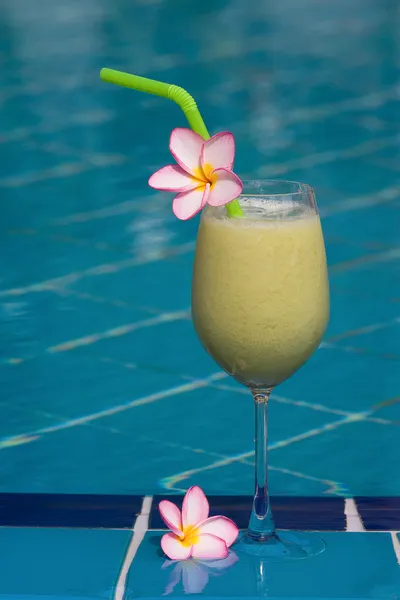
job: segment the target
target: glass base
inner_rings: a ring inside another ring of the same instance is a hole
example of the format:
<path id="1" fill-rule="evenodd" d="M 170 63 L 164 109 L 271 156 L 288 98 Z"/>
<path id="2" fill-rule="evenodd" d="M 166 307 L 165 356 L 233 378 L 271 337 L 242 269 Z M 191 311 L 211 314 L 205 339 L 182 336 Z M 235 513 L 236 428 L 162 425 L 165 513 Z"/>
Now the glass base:
<path id="1" fill-rule="evenodd" d="M 281 531 L 272 535 L 261 541 L 253 539 L 247 533 L 234 545 L 233 549 L 238 552 L 262 558 L 274 559 L 281 560 L 304 559 L 319 555 L 325 550 L 326 544 L 316 533 L 285 531 Z"/>

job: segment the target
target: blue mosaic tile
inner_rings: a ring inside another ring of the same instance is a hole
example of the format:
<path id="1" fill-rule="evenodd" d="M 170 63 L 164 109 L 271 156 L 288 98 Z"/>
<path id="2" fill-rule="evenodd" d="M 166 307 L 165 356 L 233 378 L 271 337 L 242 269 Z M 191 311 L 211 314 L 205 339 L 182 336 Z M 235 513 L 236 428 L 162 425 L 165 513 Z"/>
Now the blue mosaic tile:
<path id="1" fill-rule="evenodd" d="M 339 342 L 331 341 L 327 338 L 327 347 L 320 348 L 309 361 L 294 377 L 283 384 L 276 390 L 276 394 L 289 398 L 296 402 L 305 402 L 315 405 L 319 405 L 319 410 L 326 410 L 331 411 L 332 421 L 337 421 L 349 414 L 354 414 L 367 411 L 381 402 L 397 396 L 398 368 L 395 362 L 387 360 L 376 354 L 376 348 L 373 353 L 353 351 L 346 351 L 343 347 L 351 346 L 353 337 L 348 338 L 340 340 L 340 347 L 336 346 Z M 381 381 L 374 383 L 364 375 L 368 372 L 379 372 Z M 316 381 L 315 376 L 317 371 L 324 381 L 319 385 Z M 273 421 L 270 426 L 274 427 Z"/>
<path id="2" fill-rule="evenodd" d="M 84 347 L 81 351 L 59 353 L 35 357 L 20 364 L 8 363 L 0 367 L 0 379 L 2 386 L 13 388 L 13 409 L 21 414 L 20 422 L 12 426 L 12 422 L 1 421 L 0 429 L 3 439 L 13 435 L 35 434 L 51 425 L 55 426 L 55 432 L 86 423 L 94 423 L 105 418 L 114 411 L 124 413 L 129 410 L 131 402 L 177 386 L 181 383 L 176 377 L 164 372 L 148 371 L 138 368 L 130 361 L 120 364 L 107 354 L 97 357 L 86 354 Z M 81 397 L 79 403 L 71 402 L 71 398 Z M 8 360 L 19 357 L 7 357 Z"/>
<path id="3" fill-rule="evenodd" d="M 181 309 L 186 309 L 190 307 L 190 286 L 181 286 L 181 280 L 189 281 L 192 275 L 194 255 L 193 248 L 183 246 L 182 250 L 183 254 L 169 257 L 165 260 L 150 262 L 143 261 L 144 264 L 136 266 L 131 272 L 131 278 L 127 279 L 127 273 L 123 271 L 99 278 L 85 279 L 79 282 L 72 288 L 76 291 L 91 294 L 97 297 L 114 299 L 138 307 L 144 307 L 166 311 Z M 145 282 L 145 284 L 138 285 L 138 282 Z"/>
<path id="4" fill-rule="evenodd" d="M 0 584 L 0 598 L 9 598 L 66 598 L 78 597 L 113 599 L 114 589 L 131 535 L 129 531 L 115 531 L 49 528 L 22 528 L 1 528 L 0 558 L 2 566 L 2 574 Z M 21 571 L 21 559 L 26 556 L 29 561 L 29 569 Z"/>
<path id="5" fill-rule="evenodd" d="M 311 559 L 295 561 L 269 561 L 241 554 L 233 546 L 230 557 L 224 563 L 192 561 L 173 563 L 165 559 L 159 549 L 160 533 L 148 533 L 140 546 L 130 571 L 127 586 L 129 598 L 170 596 L 179 597 L 189 594 L 202 594 L 204 598 L 235 597 L 257 598 L 261 596 L 290 599 L 301 598 L 333 598 L 350 600 L 372 598 L 392 600 L 398 597 L 400 586 L 400 574 L 390 535 L 386 533 L 341 533 L 325 532 L 320 534 L 326 543 L 326 550 L 320 555 Z"/>
<path id="6" fill-rule="evenodd" d="M 278 529 L 316 530 L 320 531 L 329 530 L 345 530 L 344 502 L 343 498 L 272 497 L 271 504 L 276 525 Z M 210 516 L 219 515 L 224 515 L 230 518 L 242 529 L 247 528 L 249 521 L 252 504 L 252 496 L 246 496 L 237 497 L 231 496 L 208 496 L 210 507 Z M 155 495 L 153 501 L 150 523 L 150 529 L 165 529 L 165 525 L 159 514 L 158 505 L 164 499 L 170 500 L 181 507 L 183 497 L 166 495 Z"/>
<path id="7" fill-rule="evenodd" d="M 15 527 L 47 527 L 84 528 L 131 529 L 141 508 L 143 500 L 142 496 L 129 496 L 115 495 L 111 496 L 99 495 L 78 495 L 70 494 L 66 495 L 46 494 L 0 494 L 0 526 Z"/>
<path id="8" fill-rule="evenodd" d="M 121 311 L 121 306 L 101 298 L 77 297 L 60 287 L 56 292 L 42 291 L 4 299 L 0 303 L 0 331 L 5 344 L 1 354 L 9 353 L 3 358 L 31 359 L 37 355 L 54 354 L 65 351 L 72 351 L 97 342 L 103 338 L 124 335 L 124 327 L 134 327 L 134 323 L 146 321 L 155 314 L 129 306 Z"/>
<path id="9" fill-rule="evenodd" d="M 364 525 L 367 530 L 378 531 L 387 530 L 396 531 L 400 530 L 400 497 L 387 497 L 383 498 L 375 497 L 356 497 L 357 508 Z"/>
<path id="10" fill-rule="evenodd" d="M 346 340 L 338 341 L 338 345 L 346 347 L 346 344 L 353 348 L 370 353 L 376 353 L 378 349 L 381 356 L 385 359 L 396 361 L 400 360 L 400 318 L 386 321 L 371 326 L 371 331 L 369 331 L 367 326 L 365 330 L 360 332 L 360 335 L 355 335 Z"/>
<path id="11" fill-rule="evenodd" d="M 399 206 L 396 201 L 397 192 L 396 188 L 400 185 L 400 176 L 398 181 L 390 187 L 386 186 L 375 192 L 376 206 L 368 206 L 368 201 L 372 202 L 374 193 L 370 193 L 369 199 L 367 195 L 360 201 L 364 202 L 366 206 L 362 209 L 362 217 L 360 214 L 360 209 L 336 214 L 332 214 L 323 221 L 324 229 L 327 234 L 338 235 L 345 239 L 354 243 L 364 244 L 365 255 L 370 254 L 372 250 L 380 250 L 381 254 L 385 249 L 396 248 L 396 224 Z M 362 228 L 357 226 L 361 217 L 362 219 Z M 351 204 L 351 196 L 348 203 Z"/>
<path id="12" fill-rule="evenodd" d="M 31 435 L 3 440 L 8 457 L 0 466 L 0 492 L 23 492 L 67 494 L 71 488 L 71 477 L 73 476 L 74 485 L 81 493 L 94 494 L 148 494 L 159 490 L 159 481 L 176 470 L 185 471 L 191 468 L 202 469 L 209 464 L 209 456 L 159 441 L 146 432 L 136 437 L 133 446 L 131 435 L 118 429 L 115 423 L 109 426 L 106 421 L 99 425 L 91 425 L 90 421 L 76 428 L 65 424 L 58 430 L 41 431 Z M 15 478 L 12 473 L 25 469 L 24 478 Z"/>
<path id="13" fill-rule="evenodd" d="M 110 357 L 118 363 L 127 363 L 132 362 L 145 370 L 150 369 L 168 374 L 173 374 L 176 378 L 181 375 L 196 378 L 206 377 L 219 371 L 219 368 L 203 349 L 195 333 L 190 317 L 190 308 L 186 306 L 177 306 L 176 311 L 161 313 L 149 313 L 148 318 L 154 325 L 143 327 L 139 327 L 132 332 L 119 337 L 111 336 L 97 344 L 92 345 L 90 351 L 91 356 L 101 358 L 105 356 Z M 154 305 L 154 300 L 150 299 Z"/>
<path id="14" fill-rule="evenodd" d="M 253 448 L 253 404 L 251 396 L 247 391 L 235 386 L 227 390 L 218 388 L 218 384 L 229 386 L 230 382 L 222 379 L 219 384 L 218 380 L 208 382 L 216 387 L 199 387 L 186 392 L 187 408 L 183 410 L 181 394 L 172 395 L 166 402 L 158 402 L 156 414 L 150 406 L 137 407 L 135 412 L 112 416 L 107 421 L 108 426 L 116 428 L 128 435 L 137 436 L 144 431 L 149 431 L 155 440 L 175 447 L 175 453 L 179 454 L 180 450 L 190 449 L 195 454 L 201 455 L 211 464 L 227 457 L 227 463 L 242 453 L 251 455 Z M 333 419 L 330 414 L 298 406 L 291 405 L 289 411 L 286 403 L 271 402 L 270 417 L 271 421 L 270 444 L 277 445 L 284 439 L 296 436 L 307 430 L 323 426 Z M 229 409 L 224 419 L 213 419 L 212 415 L 215 406 L 227 406 L 229 402 Z M 173 433 L 164 427 L 167 419 L 180 425 L 179 442 Z M 248 470 L 253 476 L 253 469 L 249 466 Z M 209 432 L 204 439 L 205 428 Z M 227 431 L 235 434 L 226 436 Z M 191 385 L 183 380 L 182 384 Z M 197 386 L 196 379 L 192 385 Z M 215 478 L 216 473 L 210 475 Z"/>
<path id="15" fill-rule="evenodd" d="M 283 466 L 294 471 L 306 471 L 309 475 L 341 482 L 350 495 L 372 496 L 378 490 L 386 496 L 397 495 L 397 479 L 392 477 L 391 474 L 400 460 L 400 450 L 396 441 L 398 434 L 398 426 L 391 424 L 384 424 L 370 420 L 357 419 L 332 428 L 324 433 L 319 439 L 311 437 L 300 442 L 295 453 L 290 447 L 278 449 L 273 453 L 274 466 Z M 379 453 L 377 453 L 377 440 L 379 440 Z"/>

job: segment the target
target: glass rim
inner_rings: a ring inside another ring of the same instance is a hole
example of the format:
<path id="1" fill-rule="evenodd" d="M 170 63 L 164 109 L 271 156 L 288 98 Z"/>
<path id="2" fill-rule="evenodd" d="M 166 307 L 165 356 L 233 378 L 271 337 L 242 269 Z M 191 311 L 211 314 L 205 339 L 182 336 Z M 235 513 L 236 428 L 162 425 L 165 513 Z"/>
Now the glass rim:
<path id="1" fill-rule="evenodd" d="M 275 179 L 249 179 L 245 180 L 241 180 L 244 188 L 239 196 L 243 198 L 257 195 L 266 197 L 299 196 L 307 194 L 315 195 L 314 189 L 311 185 L 301 182 L 293 180 Z M 290 192 L 280 192 L 268 193 L 268 191 L 263 191 L 256 194 L 244 192 L 247 186 L 255 185 L 256 183 L 262 187 L 262 185 L 290 185 L 297 186 L 298 189 Z"/>

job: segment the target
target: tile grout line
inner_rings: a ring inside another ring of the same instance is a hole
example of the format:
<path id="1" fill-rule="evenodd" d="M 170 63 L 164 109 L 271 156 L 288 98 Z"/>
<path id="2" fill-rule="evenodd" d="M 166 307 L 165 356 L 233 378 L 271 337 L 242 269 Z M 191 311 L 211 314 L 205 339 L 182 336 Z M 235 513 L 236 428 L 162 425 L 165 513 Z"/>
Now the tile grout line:
<path id="1" fill-rule="evenodd" d="M 0 438 L 0 450 L 13 446 L 32 442 L 38 439 L 43 435 L 85 424 L 104 417 L 124 412 L 138 406 L 149 404 L 176 395 L 193 391 L 200 388 L 207 388 L 210 382 L 228 377 L 225 373 L 219 371 L 204 378 L 197 379 L 185 384 L 165 389 L 126 403 L 121 404 L 79 417 L 68 419 L 57 424 L 29 432 L 3 438 Z"/>
<path id="2" fill-rule="evenodd" d="M 47 291 L 54 291 L 54 286 L 74 283 L 82 278 L 115 272 L 139 265 L 155 262 L 170 257 L 169 253 L 165 256 L 160 252 L 160 256 L 151 254 L 143 257 L 132 257 L 128 256 L 122 260 L 98 265 L 81 271 L 71 273 L 18 288 L 12 288 L 0 290 L 0 297 L 17 296 L 38 292 Z M 356 209 L 371 206 L 373 202 L 370 195 L 365 196 L 350 198 L 353 202 L 352 209 Z M 194 243 L 190 242 L 177 247 L 174 252 L 172 248 L 171 256 L 184 254 L 194 249 Z M 392 199 L 392 191 L 398 188 L 385 188 L 379 195 L 379 204 L 383 202 L 390 202 Z M 336 214 L 347 210 L 343 205 L 338 209 L 333 209 L 328 207 L 322 211 L 322 218 L 328 217 L 332 214 Z"/>
<path id="3" fill-rule="evenodd" d="M 346 520 L 346 532 L 365 532 L 366 530 L 357 506 L 356 502 L 354 498 L 345 498 L 344 507 L 344 512 Z"/>
<path id="4" fill-rule="evenodd" d="M 87 277 L 96 277 L 112 273 L 117 273 L 129 268 L 140 266 L 160 261 L 189 253 L 193 251 L 195 246 L 194 242 L 190 242 L 170 248 L 168 250 L 153 252 L 147 254 L 128 256 L 120 260 L 96 265 L 80 271 L 71 272 L 67 274 L 38 282 L 17 288 L 11 288 L 0 290 L 0 298 L 12 296 L 19 296 L 27 294 L 47 291 L 60 292 L 59 288 L 76 282 Z"/>
<path id="5" fill-rule="evenodd" d="M 391 532 L 390 533 L 391 537 L 394 551 L 399 565 L 400 567 L 400 542 L 397 536 L 397 532 L 393 531 Z"/>
<path id="6" fill-rule="evenodd" d="M 141 510 L 135 521 L 133 529 L 132 537 L 124 558 L 117 582 L 113 600 L 123 600 L 125 593 L 127 576 L 138 549 L 148 530 L 150 514 L 153 500 L 153 496 L 144 496 Z"/>

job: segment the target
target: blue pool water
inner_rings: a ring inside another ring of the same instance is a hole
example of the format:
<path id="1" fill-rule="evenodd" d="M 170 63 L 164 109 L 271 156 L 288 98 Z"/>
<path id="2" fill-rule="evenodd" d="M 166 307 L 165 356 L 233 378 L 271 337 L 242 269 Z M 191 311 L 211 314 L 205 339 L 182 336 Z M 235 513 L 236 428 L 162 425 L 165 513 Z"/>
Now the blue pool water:
<path id="1" fill-rule="evenodd" d="M 18 0 L 3 4 L 1 57 L 3 65 L 0 182 L 3 211 L 1 222 L 1 437 L 0 490 L 17 492 L 146 493 L 163 489 L 182 490 L 195 481 L 212 493 L 249 493 L 252 485 L 252 410 L 250 396 L 230 380 L 214 379 L 219 370 L 199 345 L 189 317 L 191 268 L 198 221 L 178 222 L 171 212 L 171 196 L 148 189 L 147 178 L 156 169 L 169 162 L 168 137 L 173 126 L 185 126 L 184 116 L 173 103 L 100 82 L 97 74 L 104 65 L 183 85 L 195 96 L 211 132 L 230 129 L 237 138 L 236 170 L 243 178 L 278 177 L 307 181 L 315 186 L 323 222 L 331 279 L 332 317 L 324 344 L 303 370 L 278 389 L 271 405 L 271 487 L 273 494 L 314 495 L 329 494 L 400 495 L 399 394 L 400 325 L 399 158 L 398 2 L 365 0 L 330 3 L 307 2 L 255 3 L 248 12 L 237 2 L 204 3 L 200 6 L 162 2 L 37 2 L 37 8 Z"/>
<path id="2" fill-rule="evenodd" d="M 171 211 L 171 195 L 156 192 L 147 186 L 148 175 L 171 161 L 167 144 L 171 128 L 187 124 L 174 103 L 100 82 L 99 70 L 106 66 L 182 85 L 196 98 L 210 132 L 233 131 L 237 145 L 235 171 L 243 178 L 282 178 L 304 181 L 315 186 L 325 235 L 331 282 L 331 321 L 322 346 L 303 369 L 273 394 L 270 415 L 271 492 L 274 496 L 339 498 L 400 496 L 400 126 L 400 9 L 398 0 L 283 0 L 271 2 L 148 0 L 3 0 L 0 7 L 0 194 L 2 211 L 0 222 L 0 493 L 152 494 L 178 493 L 197 483 L 209 494 L 250 495 L 253 487 L 253 415 L 250 394 L 222 374 L 200 346 L 190 320 L 190 281 L 198 219 L 178 223 Z M 9 595 L 111 597 L 131 537 L 127 530 L 10 529 L 2 530 L 11 553 L 0 559 L 9 578 L 0 585 L 0 599 Z M 263 595 L 267 585 L 270 597 L 293 597 L 296 578 L 300 598 L 323 597 L 328 577 L 334 598 L 400 598 L 394 533 L 348 533 L 335 520 L 313 589 L 306 586 L 312 571 L 280 573 L 267 584 L 245 573 L 242 562 L 218 579 L 206 573 L 212 584 L 209 595 Z M 123 587 L 129 597 L 161 595 L 168 569 L 160 570 L 151 589 L 147 587 L 140 561 L 161 560 L 152 553 L 152 531 L 141 545 L 135 569 Z M 20 547 L 37 554 L 38 565 L 52 564 L 51 547 L 64 547 L 62 574 L 55 566 L 49 579 L 38 567 L 16 587 Z M 366 510 L 363 522 L 367 529 L 400 529 L 400 504 L 392 508 L 390 525 L 384 519 L 387 503 L 382 505 L 378 521 Z M 81 573 L 79 556 L 92 555 L 97 571 Z M 334 587 L 337 571 L 343 574 L 343 588 Z M 240 589 L 241 577 L 252 584 Z M 286 579 L 287 590 L 276 583 Z"/>

